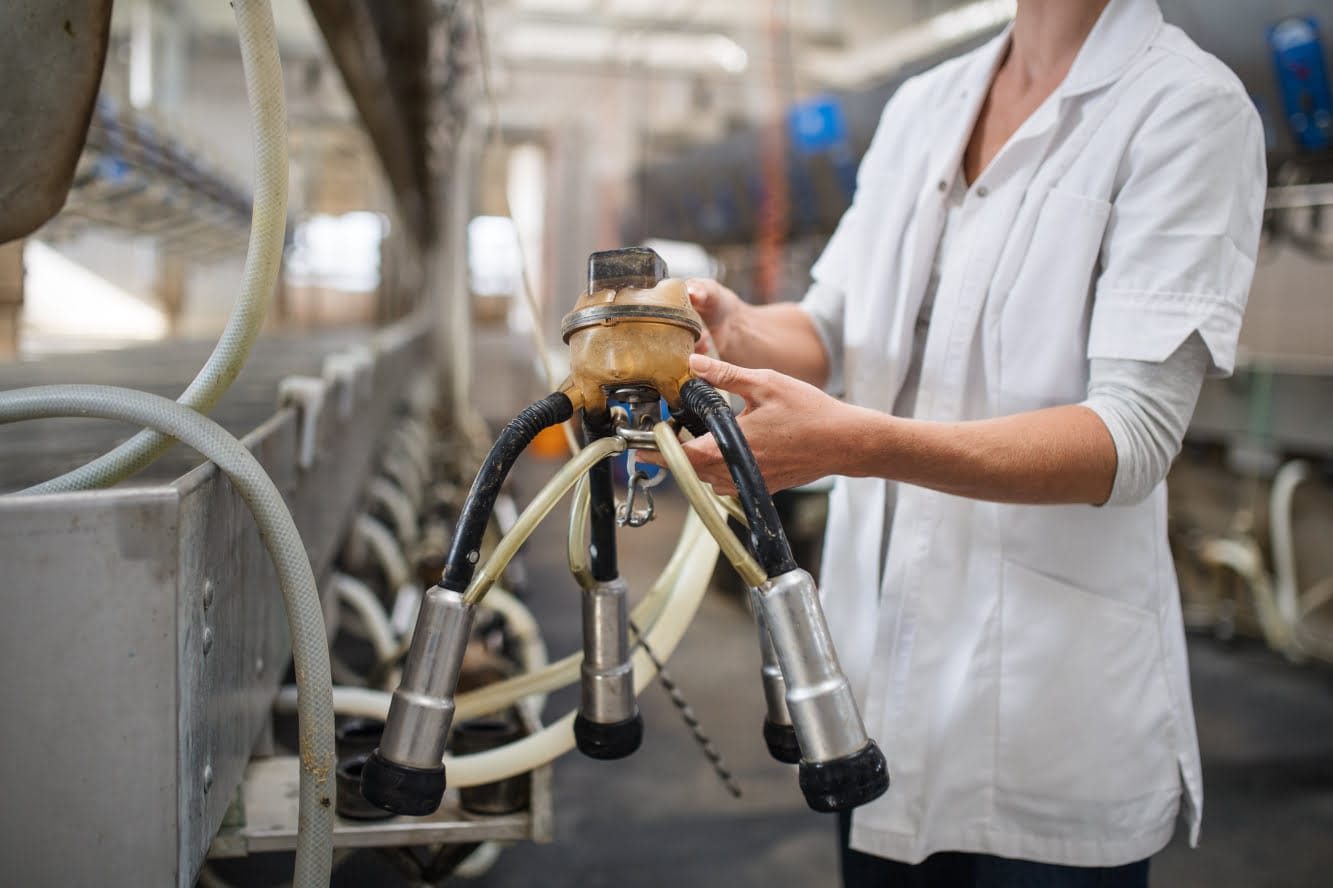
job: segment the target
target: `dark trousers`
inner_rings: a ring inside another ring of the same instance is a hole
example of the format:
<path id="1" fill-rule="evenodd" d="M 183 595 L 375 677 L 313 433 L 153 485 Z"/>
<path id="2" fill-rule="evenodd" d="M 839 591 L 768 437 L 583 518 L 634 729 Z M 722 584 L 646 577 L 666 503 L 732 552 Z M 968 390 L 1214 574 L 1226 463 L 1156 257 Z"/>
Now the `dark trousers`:
<path id="1" fill-rule="evenodd" d="M 841 813 L 839 817 L 840 858 L 843 888 L 1148 888 L 1149 861 L 1145 860 L 1119 867 L 1075 867 L 1016 860 L 981 854 L 954 852 L 936 853 L 917 865 L 905 864 L 850 849 L 849 844 L 851 813 Z"/>

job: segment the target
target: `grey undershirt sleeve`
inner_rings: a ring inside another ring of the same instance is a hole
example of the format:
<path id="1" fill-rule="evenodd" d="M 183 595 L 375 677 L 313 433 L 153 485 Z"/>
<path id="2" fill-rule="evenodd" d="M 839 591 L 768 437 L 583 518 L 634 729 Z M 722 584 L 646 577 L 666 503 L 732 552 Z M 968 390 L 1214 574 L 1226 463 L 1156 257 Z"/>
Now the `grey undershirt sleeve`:
<path id="1" fill-rule="evenodd" d="M 1097 413 L 1111 433 L 1117 456 L 1117 468 L 1112 493 L 1105 505 L 1131 505 L 1143 501 L 1164 478 L 1179 451 L 1210 363 L 1209 349 L 1196 331 L 1161 363 L 1118 359 L 1092 359 L 1087 395 L 1083 405 Z"/>
<path id="2" fill-rule="evenodd" d="M 843 368 L 843 321 L 845 305 L 845 294 L 842 290 L 815 282 L 809 289 L 800 304 L 812 321 L 825 352 L 829 367 L 829 375 L 823 387 L 829 393 L 840 394 L 844 391 Z"/>

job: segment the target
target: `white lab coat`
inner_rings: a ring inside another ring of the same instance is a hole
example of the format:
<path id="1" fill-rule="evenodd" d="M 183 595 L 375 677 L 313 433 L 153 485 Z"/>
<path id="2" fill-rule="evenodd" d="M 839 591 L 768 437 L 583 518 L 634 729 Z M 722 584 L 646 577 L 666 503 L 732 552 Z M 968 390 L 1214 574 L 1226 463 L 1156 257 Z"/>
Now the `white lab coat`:
<path id="1" fill-rule="evenodd" d="M 912 863 L 940 850 L 970 851 L 1070 865 L 1114 866 L 1149 856 L 1167 844 L 1182 806 L 1195 841 L 1203 798 L 1179 601 L 1167 536 L 1164 484 L 1142 503 L 1121 507 L 999 505 L 902 485 L 890 529 L 884 527 L 885 481 L 839 478 L 832 495 L 822 586 L 829 625 L 872 735 L 886 754 L 893 783 L 885 796 L 855 812 L 852 847 Z M 952 249 L 953 283 L 936 293 L 915 417 L 942 422 L 984 418 L 1082 401 L 1092 357 L 1162 361 L 1195 330 L 1209 347 L 1215 372 L 1229 373 L 1254 263 L 1264 195 L 1264 146 L 1258 116 L 1236 77 L 1163 20 L 1154 0 L 1111 0 L 1062 85 L 1026 122 L 968 191 Z M 940 235 L 946 193 L 1008 35 L 905 83 L 889 101 L 860 171 L 855 199 L 813 271 L 818 290 L 843 294 L 844 395 L 859 405 L 891 411 L 911 353 L 913 329 Z M 889 532 L 885 562 L 875 557 Z"/>

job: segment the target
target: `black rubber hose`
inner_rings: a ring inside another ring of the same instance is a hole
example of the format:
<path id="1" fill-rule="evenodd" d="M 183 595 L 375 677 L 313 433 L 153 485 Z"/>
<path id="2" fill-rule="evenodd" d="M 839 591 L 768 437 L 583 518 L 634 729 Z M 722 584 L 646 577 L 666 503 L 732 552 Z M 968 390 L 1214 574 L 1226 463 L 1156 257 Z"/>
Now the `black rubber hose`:
<path id="1" fill-rule="evenodd" d="M 734 482 L 749 524 L 751 549 L 770 578 L 798 569 L 775 507 L 751 450 L 730 407 L 722 396 L 706 381 L 697 378 L 687 381 L 681 388 L 682 401 L 688 410 L 701 419 L 716 441 Z"/>
<path id="2" fill-rule="evenodd" d="M 600 582 L 615 580 L 618 575 L 616 540 L 615 498 L 611 459 L 609 457 L 594 465 L 589 471 L 590 521 L 590 571 L 594 579 Z M 613 433 L 609 413 L 590 415 L 585 411 L 583 417 L 585 444 Z"/>
<path id="3" fill-rule="evenodd" d="M 680 425 L 686 429 L 696 438 L 701 438 L 709 433 L 708 428 L 698 416 L 687 407 L 682 406 L 680 409 L 672 410 L 671 415 Z"/>
<path id="4" fill-rule="evenodd" d="M 465 591 L 472 579 L 479 557 L 483 537 L 502 484 L 518 457 L 542 430 L 567 420 L 573 415 L 573 405 L 565 394 L 556 392 L 527 407 L 511 420 L 500 433 L 485 460 L 463 505 L 447 560 L 441 584 L 444 588 L 460 592 Z"/>

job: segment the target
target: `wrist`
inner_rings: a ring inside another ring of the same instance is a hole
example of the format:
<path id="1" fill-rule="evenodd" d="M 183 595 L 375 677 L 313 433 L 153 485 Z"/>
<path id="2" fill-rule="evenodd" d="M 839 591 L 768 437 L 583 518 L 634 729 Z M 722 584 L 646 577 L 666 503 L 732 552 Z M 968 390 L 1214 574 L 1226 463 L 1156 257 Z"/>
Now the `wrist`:
<path id="1" fill-rule="evenodd" d="M 901 422 L 897 417 L 878 411 L 845 403 L 843 415 L 838 418 L 843 430 L 838 436 L 838 448 L 839 460 L 842 464 L 839 474 L 851 477 L 890 477 L 884 454 L 892 450 L 892 441 L 898 433 Z"/>
<path id="2" fill-rule="evenodd" d="M 746 360 L 752 344 L 755 328 L 753 313 L 755 308 L 738 297 L 733 297 L 732 303 L 729 307 L 724 318 L 725 340 L 720 344 L 714 336 L 720 356 L 723 360 L 743 366 L 751 366 L 751 362 Z"/>

